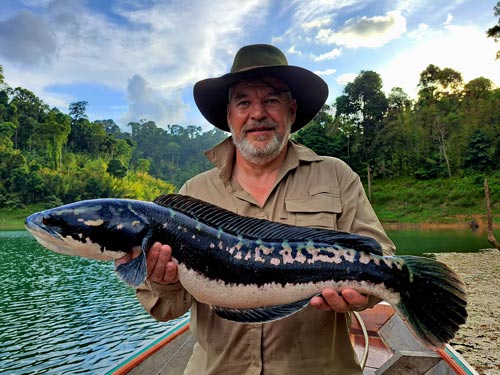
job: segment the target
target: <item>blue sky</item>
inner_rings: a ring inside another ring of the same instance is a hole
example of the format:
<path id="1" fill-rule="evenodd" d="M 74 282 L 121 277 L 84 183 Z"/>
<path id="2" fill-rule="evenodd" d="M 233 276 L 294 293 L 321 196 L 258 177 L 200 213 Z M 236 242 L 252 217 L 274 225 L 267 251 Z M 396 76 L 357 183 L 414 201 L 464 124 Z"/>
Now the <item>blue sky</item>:
<path id="1" fill-rule="evenodd" d="M 229 70 L 235 52 L 243 45 L 257 43 L 275 44 L 286 53 L 290 64 L 304 67 L 322 76 L 329 84 L 330 94 L 327 103 L 332 104 L 347 83 L 363 70 L 373 70 L 380 74 L 387 92 L 393 87 L 402 87 L 410 96 L 415 97 L 420 73 L 430 64 L 454 69 L 461 73 L 465 82 L 483 75 L 500 87 L 500 60 L 494 60 L 500 44 L 486 37 L 486 30 L 497 23 L 493 10 L 496 0 L 212 0 L 2 0 L 0 18 L 0 60 L 6 81 L 12 87 L 21 86 L 32 91 L 51 107 L 55 106 L 67 114 L 70 102 L 88 100 L 87 114 L 90 120 L 113 119 L 124 131 L 129 121 L 152 120 L 162 127 L 172 124 L 209 126 L 199 113 L 192 99 L 192 84 L 201 79 L 220 76 Z"/>

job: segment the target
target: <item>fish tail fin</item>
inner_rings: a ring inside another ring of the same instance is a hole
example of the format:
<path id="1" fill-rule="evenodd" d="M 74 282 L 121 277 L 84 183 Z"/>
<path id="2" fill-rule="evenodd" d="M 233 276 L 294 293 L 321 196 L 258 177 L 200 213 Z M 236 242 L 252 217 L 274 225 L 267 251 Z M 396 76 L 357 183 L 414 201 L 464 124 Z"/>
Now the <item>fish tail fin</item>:
<path id="1" fill-rule="evenodd" d="M 402 256 L 410 272 L 409 289 L 401 293 L 401 302 L 395 306 L 399 313 L 405 317 L 410 328 L 417 337 L 427 346 L 433 348 L 441 348 L 454 337 L 460 325 L 465 323 L 467 316 L 465 287 L 459 276 L 446 265 L 430 258 L 411 256 Z"/>

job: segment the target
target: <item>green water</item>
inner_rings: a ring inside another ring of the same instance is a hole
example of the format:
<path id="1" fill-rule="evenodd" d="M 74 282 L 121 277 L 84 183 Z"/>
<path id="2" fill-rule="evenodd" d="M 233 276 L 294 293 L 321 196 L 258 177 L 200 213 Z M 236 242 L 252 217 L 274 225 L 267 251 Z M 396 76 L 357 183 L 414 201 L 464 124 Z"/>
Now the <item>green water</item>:
<path id="1" fill-rule="evenodd" d="M 468 229 L 424 230 L 406 229 L 404 230 L 386 230 L 387 234 L 393 241 L 397 248 L 397 254 L 414 255 L 420 255 L 424 253 L 455 252 L 475 252 L 481 249 L 491 248 L 493 246 L 488 242 L 486 231 L 473 231 Z M 494 232 L 497 239 L 500 238 L 500 233 Z"/>
<path id="2" fill-rule="evenodd" d="M 99 374 L 165 331 L 170 324 L 156 322 L 142 308 L 135 297 L 133 290 L 118 280 L 114 273 L 112 263 L 58 255 L 42 248 L 26 231 L 0 232 L 0 243 L 2 287 L 0 291 L 0 374 Z"/>

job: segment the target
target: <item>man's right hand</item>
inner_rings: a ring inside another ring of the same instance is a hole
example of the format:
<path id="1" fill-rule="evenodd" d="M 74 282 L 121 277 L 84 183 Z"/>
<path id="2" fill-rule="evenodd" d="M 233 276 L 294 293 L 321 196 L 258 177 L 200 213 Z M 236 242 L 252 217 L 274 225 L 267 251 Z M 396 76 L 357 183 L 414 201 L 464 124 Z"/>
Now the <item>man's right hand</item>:
<path id="1" fill-rule="evenodd" d="M 178 280 L 177 264 L 171 260 L 172 250 L 170 246 L 155 242 L 148 251 L 146 259 L 147 265 L 147 280 L 150 281 L 162 284 L 172 284 L 177 282 Z M 138 248 L 131 253 L 115 261 L 115 265 L 126 263 L 139 256 L 141 250 Z"/>

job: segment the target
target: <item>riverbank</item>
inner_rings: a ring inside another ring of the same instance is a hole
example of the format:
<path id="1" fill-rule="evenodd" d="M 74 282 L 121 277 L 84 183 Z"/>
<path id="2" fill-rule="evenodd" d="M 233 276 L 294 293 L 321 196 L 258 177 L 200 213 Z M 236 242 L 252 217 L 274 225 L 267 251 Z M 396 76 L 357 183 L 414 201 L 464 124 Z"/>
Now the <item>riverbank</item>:
<path id="1" fill-rule="evenodd" d="M 467 288 L 468 308 L 469 317 L 465 325 L 461 327 L 457 335 L 450 344 L 482 375 L 500 375 L 500 340 L 498 336 L 500 329 L 500 299 L 498 295 L 498 280 L 500 280 L 500 251 L 492 249 L 473 253 L 445 253 L 435 254 L 436 259 L 448 265 L 461 276 Z"/>

